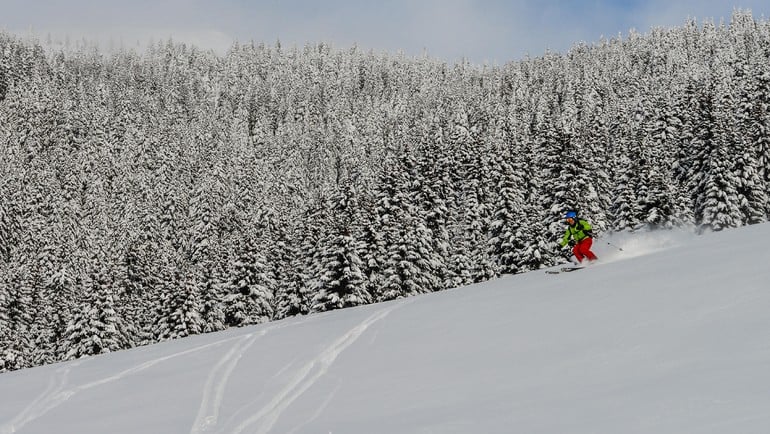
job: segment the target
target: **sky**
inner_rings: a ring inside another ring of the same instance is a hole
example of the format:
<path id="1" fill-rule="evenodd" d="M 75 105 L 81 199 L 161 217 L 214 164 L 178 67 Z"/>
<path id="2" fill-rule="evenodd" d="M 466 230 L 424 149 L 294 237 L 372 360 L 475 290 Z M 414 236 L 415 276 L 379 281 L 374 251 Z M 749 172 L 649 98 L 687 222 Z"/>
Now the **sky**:
<path id="1" fill-rule="evenodd" d="M 770 316 L 769 223 L 700 236 L 678 231 L 626 234 L 596 240 L 594 248 L 601 261 L 574 273 L 547 274 L 540 270 L 452 290 L 203 335 L 63 363 L 0 374 L 0 434 L 267 433 L 401 434 L 421 433 L 658 434 L 767 433 L 770 422 Z"/>
<path id="2" fill-rule="evenodd" d="M 679 26 L 689 17 L 699 20 L 728 20 L 735 8 L 750 9 L 756 18 L 770 16 L 770 2 L 763 0 L 415 0 L 123 0 L 0 0 L 0 29 L 23 35 L 35 34 L 43 42 L 50 34 L 54 40 L 97 40 L 106 45 L 131 47 L 169 38 L 224 53 L 233 41 L 273 43 L 279 39 L 284 46 L 302 46 L 307 43 L 325 42 L 337 48 L 346 48 L 355 44 L 368 51 L 396 53 L 400 51 L 409 56 L 427 55 L 450 62 L 466 59 L 475 64 L 500 64 L 528 56 L 541 56 L 546 50 L 564 52 L 577 42 L 595 42 L 601 38 L 627 34 L 632 28 L 644 34 L 653 26 Z"/>

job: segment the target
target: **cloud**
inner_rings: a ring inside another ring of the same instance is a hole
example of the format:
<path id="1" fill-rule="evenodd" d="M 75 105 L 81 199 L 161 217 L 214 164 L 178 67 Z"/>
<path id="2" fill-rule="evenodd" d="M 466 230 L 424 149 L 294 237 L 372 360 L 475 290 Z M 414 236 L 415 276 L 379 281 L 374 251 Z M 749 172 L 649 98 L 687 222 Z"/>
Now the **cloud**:
<path id="1" fill-rule="evenodd" d="M 64 2 L 45 0 L 36 1 L 35 8 L 30 8 L 27 3 L 16 0 L 2 0 L 9 2 L 4 8 L 4 13 L 7 18 L 4 29 L 22 35 L 32 34 L 44 41 L 50 39 L 59 44 L 69 41 L 85 40 L 89 42 L 97 42 L 101 47 L 118 46 L 133 47 L 146 46 L 148 42 L 170 39 L 193 44 L 203 49 L 212 49 L 223 54 L 232 44 L 234 36 L 226 31 L 228 21 L 233 24 L 232 17 L 222 14 L 223 7 L 216 12 L 202 2 L 186 0 L 163 0 L 159 1 L 139 0 L 127 2 L 79 0 Z"/>
<path id="2" fill-rule="evenodd" d="M 391 0 L 386 2 L 370 0 L 218 0 L 135 0 L 131 2 L 104 0 L 35 0 L 35 8 L 28 6 L 28 0 L 3 0 L 2 26 L 11 31 L 24 34 L 31 29 L 42 39 L 49 33 L 58 39 L 82 39 L 121 42 L 126 46 L 169 38 L 224 52 L 234 40 L 272 43 L 279 40 L 288 45 L 323 42 L 342 48 L 357 44 L 361 49 L 392 52 L 401 51 L 417 57 L 425 50 L 428 54 L 452 62 L 464 57 L 475 63 L 488 61 L 500 64 L 526 55 L 539 56 L 547 49 L 564 52 L 577 42 L 596 42 L 601 36 L 610 37 L 627 33 L 632 28 L 644 33 L 654 26 L 670 27 L 683 24 L 687 17 L 729 19 L 734 3 L 720 0 L 598 0 L 578 2 L 570 0 Z M 751 8 L 757 18 L 770 15 L 770 3 L 765 0 L 741 0 L 735 6 Z"/>

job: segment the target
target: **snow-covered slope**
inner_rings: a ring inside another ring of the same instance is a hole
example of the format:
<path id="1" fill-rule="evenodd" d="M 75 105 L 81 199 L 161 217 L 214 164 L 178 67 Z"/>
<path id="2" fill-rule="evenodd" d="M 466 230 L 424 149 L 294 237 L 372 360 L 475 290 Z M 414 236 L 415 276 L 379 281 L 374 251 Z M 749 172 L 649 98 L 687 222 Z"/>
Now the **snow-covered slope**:
<path id="1" fill-rule="evenodd" d="M 0 433 L 508 433 L 768 433 L 770 427 L 770 225 L 766 224 L 697 237 L 671 232 L 631 236 L 611 240 L 625 249 L 622 253 L 600 241 L 596 244 L 603 263 L 574 273 L 549 275 L 539 271 L 440 293 L 191 338 L 97 357 L 0 375 Z"/>

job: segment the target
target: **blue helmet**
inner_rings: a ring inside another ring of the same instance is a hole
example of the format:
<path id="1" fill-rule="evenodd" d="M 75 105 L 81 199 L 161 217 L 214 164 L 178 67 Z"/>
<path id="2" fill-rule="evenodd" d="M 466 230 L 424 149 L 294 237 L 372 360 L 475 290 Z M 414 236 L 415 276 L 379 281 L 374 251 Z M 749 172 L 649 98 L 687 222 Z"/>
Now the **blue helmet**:
<path id="1" fill-rule="evenodd" d="M 574 219 L 578 216 L 577 215 L 575 211 L 568 211 L 565 215 L 565 219 L 571 218 Z"/>

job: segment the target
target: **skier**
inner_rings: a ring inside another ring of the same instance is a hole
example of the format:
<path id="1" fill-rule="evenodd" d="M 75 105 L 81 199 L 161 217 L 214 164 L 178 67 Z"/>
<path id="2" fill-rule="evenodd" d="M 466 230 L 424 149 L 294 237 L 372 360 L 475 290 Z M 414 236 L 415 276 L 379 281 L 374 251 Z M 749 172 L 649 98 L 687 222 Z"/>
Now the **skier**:
<path id="1" fill-rule="evenodd" d="M 592 245 L 593 234 L 591 225 L 587 221 L 578 218 L 575 211 L 570 211 L 565 214 L 565 220 L 568 225 L 564 236 L 560 244 L 562 248 L 569 244 L 572 248 L 572 252 L 579 263 L 582 263 L 584 258 L 587 258 L 590 263 L 598 259 L 590 249 Z"/>

